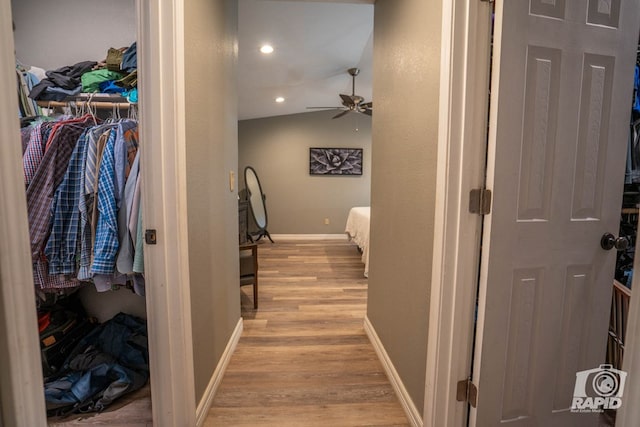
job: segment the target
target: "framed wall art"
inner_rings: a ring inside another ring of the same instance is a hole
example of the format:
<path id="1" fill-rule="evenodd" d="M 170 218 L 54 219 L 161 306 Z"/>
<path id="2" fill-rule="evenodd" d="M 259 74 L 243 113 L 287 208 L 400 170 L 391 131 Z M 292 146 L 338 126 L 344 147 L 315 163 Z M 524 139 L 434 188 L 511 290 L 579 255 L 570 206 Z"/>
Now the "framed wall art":
<path id="1" fill-rule="evenodd" d="M 309 166 L 310 175 L 328 175 L 333 176 L 358 175 L 362 175 L 363 152 L 363 148 L 310 148 L 310 155 Z"/>

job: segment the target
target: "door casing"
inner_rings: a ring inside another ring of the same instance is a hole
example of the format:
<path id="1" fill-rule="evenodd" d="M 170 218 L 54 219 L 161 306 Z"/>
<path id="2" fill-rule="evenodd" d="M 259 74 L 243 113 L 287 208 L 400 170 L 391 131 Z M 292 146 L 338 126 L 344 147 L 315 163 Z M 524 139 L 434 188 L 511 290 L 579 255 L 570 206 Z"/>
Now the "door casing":
<path id="1" fill-rule="evenodd" d="M 479 261 L 479 241 L 482 228 L 482 216 L 469 213 L 469 193 L 471 189 L 484 187 L 485 178 L 485 162 L 487 147 L 487 124 L 490 54 L 491 6 L 489 2 L 454 0 L 443 3 L 440 88 L 440 103 L 433 261 L 431 284 L 423 424 L 427 426 L 464 426 L 467 419 L 467 405 L 456 401 L 456 383 L 468 377 L 470 373 L 474 328 L 474 321 Z"/>

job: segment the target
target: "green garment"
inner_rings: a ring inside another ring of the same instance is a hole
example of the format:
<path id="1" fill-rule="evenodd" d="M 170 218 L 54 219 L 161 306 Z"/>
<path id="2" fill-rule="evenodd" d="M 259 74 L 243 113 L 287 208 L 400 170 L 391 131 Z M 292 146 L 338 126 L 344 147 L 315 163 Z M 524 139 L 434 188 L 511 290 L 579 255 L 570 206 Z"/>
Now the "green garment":
<path id="1" fill-rule="evenodd" d="M 121 71 L 121 65 L 123 57 L 123 51 L 119 49 L 109 48 L 106 59 L 107 69 L 113 71 L 117 71 L 115 72 Z"/>
<path id="2" fill-rule="evenodd" d="M 144 273 L 144 238 L 142 218 L 142 204 L 140 204 L 138 215 L 137 235 L 136 237 L 134 259 L 133 267 L 133 271 L 137 273 Z"/>
<path id="3" fill-rule="evenodd" d="M 130 73 L 121 79 L 115 82 L 117 86 L 123 87 L 127 89 L 131 89 L 137 87 L 137 70 L 135 70 Z"/>
<path id="4" fill-rule="evenodd" d="M 123 74 L 105 69 L 99 69 L 101 70 L 90 71 L 85 73 L 81 76 L 82 86 L 82 92 L 89 93 L 98 92 L 100 83 L 107 81 L 116 80 L 123 78 Z"/>

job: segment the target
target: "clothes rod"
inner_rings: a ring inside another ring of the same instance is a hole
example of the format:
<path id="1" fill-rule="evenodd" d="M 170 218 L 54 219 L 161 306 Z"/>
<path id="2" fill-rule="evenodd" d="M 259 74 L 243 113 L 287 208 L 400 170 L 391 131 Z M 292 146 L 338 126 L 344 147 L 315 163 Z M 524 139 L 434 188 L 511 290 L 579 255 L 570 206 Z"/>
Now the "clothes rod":
<path id="1" fill-rule="evenodd" d="M 130 108 L 131 105 L 138 105 L 125 102 L 118 102 L 96 101 L 90 101 L 92 102 L 80 100 L 76 101 L 63 102 L 57 101 L 37 101 L 38 106 L 45 108 L 68 107 L 75 107 L 73 106 L 82 107 L 88 104 L 93 108 L 102 109 L 111 109 L 115 108 L 126 109 Z"/>

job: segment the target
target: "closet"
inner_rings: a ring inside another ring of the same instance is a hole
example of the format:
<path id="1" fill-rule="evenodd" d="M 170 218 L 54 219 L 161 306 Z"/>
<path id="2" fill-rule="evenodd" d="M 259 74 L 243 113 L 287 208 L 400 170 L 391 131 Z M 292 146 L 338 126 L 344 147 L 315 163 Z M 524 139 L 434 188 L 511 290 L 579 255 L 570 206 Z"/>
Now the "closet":
<path id="1" fill-rule="evenodd" d="M 639 38 L 634 77 L 634 86 L 630 104 L 630 116 L 625 174 L 624 188 L 619 231 L 618 235 L 627 239 L 628 247 L 617 252 L 616 265 L 613 289 L 607 349 L 607 363 L 621 370 L 624 351 L 624 345 L 630 299 L 632 294 L 631 288 L 634 271 L 633 265 L 637 241 L 640 206 L 640 36 Z"/>
<path id="2" fill-rule="evenodd" d="M 122 1 L 115 5 L 94 0 L 82 3 L 65 1 L 53 5 L 28 1 L 12 1 L 16 58 L 16 79 L 19 102 L 24 172 L 35 287 L 34 292 L 38 311 L 45 386 L 65 373 L 67 379 L 77 375 L 87 379 L 112 378 L 116 373 L 131 383 L 133 391 L 112 402 L 103 396 L 93 395 L 71 408 L 67 396 L 46 394 L 51 416 L 65 414 L 65 419 L 50 418 L 50 425 L 64 424 L 82 416 L 86 424 L 98 423 L 108 425 L 151 423 L 150 391 L 149 387 L 143 249 L 140 167 L 136 98 L 135 67 L 124 67 L 126 58 L 135 58 L 136 18 L 136 0 Z M 82 355 L 86 366 L 78 367 L 78 359 L 71 359 L 70 347 L 90 337 L 122 336 L 129 327 L 133 338 L 117 343 L 125 346 L 129 359 L 107 360 L 106 352 L 93 352 L 100 344 Z M 84 77 L 113 72 L 114 57 L 119 68 L 109 81 L 117 83 L 128 79 L 125 92 L 120 85 L 103 86 Z M 84 328 L 73 341 L 68 341 L 70 329 L 78 330 Z M 46 96 L 32 96 L 39 85 Z M 73 364 L 73 375 L 61 369 Z M 59 25 L 74 18 L 73 27 Z M 53 401 L 66 408 L 59 412 Z M 98 90 L 102 95 L 86 94 Z M 118 329 L 108 330 L 107 323 Z M 132 369 L 134 358 L 138 366 Z"/>

